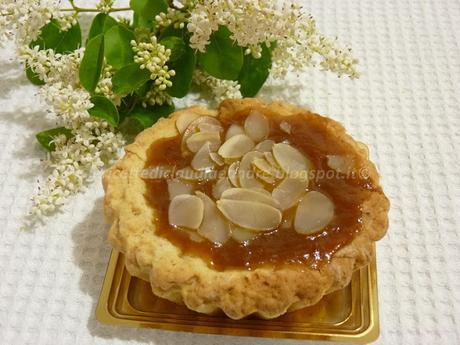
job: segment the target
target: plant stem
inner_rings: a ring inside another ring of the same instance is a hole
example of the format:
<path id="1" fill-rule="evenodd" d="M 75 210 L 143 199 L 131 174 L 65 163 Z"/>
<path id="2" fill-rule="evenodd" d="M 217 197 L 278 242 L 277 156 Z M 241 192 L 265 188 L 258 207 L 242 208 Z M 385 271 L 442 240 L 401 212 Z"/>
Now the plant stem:
<path id="1" fill-rule="evenodd" d="M 72 7 L 74 8 L 70 8 L 60 9 L 61 12 L 74 12 L 78 13 L 87 12 L 101 12 L 101 11 L 95 8 L 88 8 Z M 128 7 L 123 7 L 125 8 L 113 8 L 109 10 L 109 13 L 116 12 L 126 11 L 130 11 L 132 9 Z"/>

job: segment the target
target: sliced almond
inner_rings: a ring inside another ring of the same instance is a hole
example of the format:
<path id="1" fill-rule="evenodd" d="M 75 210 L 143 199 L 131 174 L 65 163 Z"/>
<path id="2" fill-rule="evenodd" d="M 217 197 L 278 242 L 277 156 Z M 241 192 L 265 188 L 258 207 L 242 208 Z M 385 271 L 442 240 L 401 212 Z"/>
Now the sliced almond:
<path id="1" fill-rule="evenodd" d="M 244 125 L 244 129 L 246 133 L 253 141 L 258 142 L 264 139 L 268 136 L 270 128 L 269 127 L 269 122 L 267 118 L 261 113 L 257 111 L 252 111 L 246 119 Z"/>
<path id="2" fill-rule="evenodd" d="M 275 188 L 273 189 L 272 194 L 273 198 L 281 205 L 281 209 L 285 210 L 295 206 L 305 193 L 308 185 L 307 181 L 301 178 L 287 177 Z"/>
<path id="3" fill-rule="evenodd" d="M 264 140 L 257 144 L 254 149 L 255 151 L 266 152 L 271 152 L 275 142 L 272 140 L 267 139 L 269 140 Z"/>
<path id="4" fill-rule="evenodd" d="M 240 186 L 246 188 L 263 188 L 263 184 L 255 178 L 254 172 L 252 168 L 252 163 L 254 159 L 263 157 L 263 152 L 251 151 L 244 155 L 240 162 L 238 173 L 238 177 Z"/>
<path id="5" fill-rule="evenodd" d="M 185 227 L 191 229 L 197 229 L 200 225 L 202 223 L 204 211 L 204 205 L 202 200 L 196 196 L 192 195 L 179 195 L 173 198 L 169 206 L 168 214 L 169 224 L 173 226 L 180 227 Z"/>
<path id="6" fill-rule="evenodd" d="M 169 200 L 171 200 L 175 197 L 179 195 L 187 194 L 191 194 L 193 190 L 193 185 L 185 182 L 182 180 L 177 179 L 167 180 L 169 196 Z"/>
<path id="7" fill-rule="evenodd" d="M 226 133 L 225 140 L 227 140 L 236 135 L 243 134 L 245 134 L 244 129 L 240 126 L 236 124 L 232 124 L 228 129 Z"/>
<path id="8" fill-rule="evenodd" d="M 223 166 L 225 163 L 224 159 L 217 153 L 215 152 L 210 152 L 210 157 L 213 162 L 219 166 Z"/>
<path id="9" fill-rule="evenodd" d="M 215 124 L 207 122 L 203 122 L 203 123 L 198 124 L 198 128 L 200 132 L 219 132 L 223 131 L 223 127 L 219 124 Z"/>
<path id="10" fill-rule="evenodd" d="M 213 152 L 218 149 L 221 143 L 220 135 L 219 132 L 198 132 L 191 135 L 186 141 L 187 148 L 192 152 L 195 153 L 207 142 L 211 143 L 210 144 L 210 148 Z"/>
<path id="11" fill-rule="evenodd" d="M 256 169 L 255 174 L 257 178 L 263 182 L 264 182 L 271 185 L 275 184 L 277 180 L 272 176 L 266 173 Z"/>
<path id="12" fill-rule="evenodd" d="M 187 235 L 192 241 L 197 242 L 197 243 L 202 242 L 206 239 L 199 234 L 198 234 L 196 230 L 192 230 L 183 228 L 177 228 L 174 230 L 179 231 Z"/>
<path id="13" fill-rule="evenodd" d="M 283 171 L 289 174 L 301 175 L 308 175 L 308 170 L 310 169 L 311 165 L 310 161 L 298 150 L 290 145 L 285 143 L 278 143 L 273 146 L 273 155 L 276 161 L 279 165 Z"/>
<path id="14" fill-rule="evenodd" d="M 273 154 L 270 152 L 264 152 L 264 157 L 267 161 L 269 163 L 274 167 L 278 167 L 279 169 L 279 166 L 275 159 L 274 158 Z"/>
<path id="15" fill-rule="evenodd" d="M 191 167 L 196 170 L 201 171 L 208 171 L 212 170 L 215 166 L 214 161 L 211 159 L 210 154 L 211 153 L 210 148 L 210 143 L 206 142 L 198 151 L 193 158 L 191 162 Z"/>
<path id="16" fill-rule="evenodd" d="M 237 225 L 246 228 L 258 231 L 265 231 L 274 229 L 278 227 L 281 221 L 282 215 L 279 210 L 266 204 L 252 201 L 245 201 L 226 199 L 222 199 L 216 202 L 218 208 L 228 220 Z"/>
<path id="17" fill-rule="evenodd" d="M 198 198 L 200 198 L 203 203 L 204 207 L 204 214 L 203 219 L 201 225 L 198 230 L 199 234 L 214 243 L 221 244 L 225 243 L 229 239 L 230 235 L 230 225 L 228 221 L 222 215 L 219 211 L 214 201 L 205 194 L 201 192 L 197 191 L 196 194 Z"/>
<path id="18" fill-rule="evenodd" d="M 236 159 L 241 157 L 253 148 L 255 144 L 247 135 L 243 134 L 239 134 L 232 137 L 223 143 L 221 147 L 219 148 L 218 152 L 223 158 L 232 159 Z"/>
<path id="19" fill-rule="evenodd" d="M 216 199 L 220 199 L 222 195 L 225 191 L 230 189 L 233 188 L 233 187 L 228 178 L 229 177 L 222 177 L 214 184 L 213 189 L 213 197 Z"/>
<path id="20" fill-rule="evenodd" d="M 269 193 L 268 195 L 262 192 L 258 189 L 236 188 L 231 188 L 223 192 L 220 199 L 225 199 L 246 201 L 250 201 L 263 203 L 271 206 L 276 208 L 280 208 L 279 204 Z"/>
<path id="21" fill-rule="evenodd" d="M 290 124 L 286 121 L 282 121 L 279 126 L 281 127 L 279 128 L 285 132 L 285 133 L 290 134 L 291 134 L 291 129 L 292 129 Z"/>
<path id="22" fill-rule="evenodd" d="M 240 243 L 247 243 L 257 237 L 260 233 L 260 232 L 248 230 L 232 224 L 231 229 L 231 238 Z"/>
<path id="23" fill-rule="evenodd" d="M 238 171 L 240 163 L 239 161 L 235 161 L 228 167 L 227 174 L 229 180 L 234 187 L 240 187 L 238 176 Z"/>
<path id="24" fill-rule="evenodd" d="M 196 113 L 190 112 L 182 112 L 178 117 L 176 121 L 176 127 L 180 134 L 182 134 L 190 124 L 192 122 L 197 119 L 200 115 Z"/>
<path id="25" fill-rule="evenodd" d="M 205 123 L 206 123 L 217 126 L 221 126 L 221 125 L 220 121 L 213 117 L 209 116 L 201 116 L 189 123 L 189 124 L 182 134 L 182 148 L 184 151 L 187 147 L 186 143 L 190 136 L 191 136 L 199 131 L 199 125 Z M 200 146 L 196 149 L 198 150 L 201 146 Z"/>
<path id="26" fill-rule="evenodd" d="M 353 165 L 353 160 L 349 156 L 335 155 L 328 155 L 327 158 L 327 163 L 329 167 L 339 173 L 346 174 L 350 173 L 352 171 Z"/>
<path id="27" fill-rule="evenodd" d="M 275 178 L 282 178 L 283 176 L 282 172 L 269 163 L 265 158 L 255 158 L 252 163 L 254 167 L 262 172 Z"/>
<path id="28" fill-rule="evenodd" d="M 303 234 L 311 234 L 319 231 L 328 225 L 334 216 L 334 204 L 328 197 L 321 193 L 316 191 L 311 191 L 304 196 L 297 207 L 294 223 L 294 227 L 297 232 Z"/>
<path id="29" fill-rule="evenodd" d="M 216 173 L 214 170 L 208 171 L 199 171 L 195 170 L 190 167 L 186 167 L 176 171 L 176 177 L 183 180 L 188 181 L 196 181 L 213 180 L 217 178 Z"/>

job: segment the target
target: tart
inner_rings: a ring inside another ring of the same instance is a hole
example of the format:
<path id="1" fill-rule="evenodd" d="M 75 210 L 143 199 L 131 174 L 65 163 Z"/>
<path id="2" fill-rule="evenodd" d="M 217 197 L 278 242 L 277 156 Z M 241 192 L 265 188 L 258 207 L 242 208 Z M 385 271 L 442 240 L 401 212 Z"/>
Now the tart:
<path id="1" fill-rule="evenodd" d="M 268 104 L 256 99 L 222 101 L 217 111 L 199 107 L 193 107 L 178 111 L 139 134 L 134 142 L 125 148 L 126 155 L 103 175 L 106 220 L 111 224 L 109 239 L 113 247 L 125 254 L 125 265 L 130 274 L 150 282 L 154 294 L 202 313 L 210 314 L 222 311 L 231 318 L 239 319 L 252 314 L 267 319 L 317 303 L 323 296 L 347 285 L 354 271 L 369 263 L 374 254 L 373 243 L 381 238 L 387 230 L 389 203 L 380 186 L 376 167 L 369 161 L 367 146 L 352 139 L 338 122 L 282 102 Z"/>

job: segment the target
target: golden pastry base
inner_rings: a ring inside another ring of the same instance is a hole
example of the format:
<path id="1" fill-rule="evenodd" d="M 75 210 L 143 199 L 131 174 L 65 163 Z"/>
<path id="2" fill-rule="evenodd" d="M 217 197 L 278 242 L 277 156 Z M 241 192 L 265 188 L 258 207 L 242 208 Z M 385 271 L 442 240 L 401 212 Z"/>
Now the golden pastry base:
<path id="1" fill-rule="evenodd" d="M 366 267 L 354 273 L 351 283 L 345 288 L 326 296 L 316 305 L 284 315 L 274 320 L 263 320 L 251 317 L 236 321 L 222 315 L 210 316 L 194 312 L 184 307 L 154 296 L 148 283 L 132 276 L 125 269 L 123 255 L 114 250 L 111 255 L 96 312 L 96 316 L 99 321 L 106 324 L 137 327 L 145 327 L 168 330 L 241 336 L 306 339 L 360 343 L 367 343 L 376 340 L 379 335 L 379 326 L 376 269 L 375 259 Z"/>

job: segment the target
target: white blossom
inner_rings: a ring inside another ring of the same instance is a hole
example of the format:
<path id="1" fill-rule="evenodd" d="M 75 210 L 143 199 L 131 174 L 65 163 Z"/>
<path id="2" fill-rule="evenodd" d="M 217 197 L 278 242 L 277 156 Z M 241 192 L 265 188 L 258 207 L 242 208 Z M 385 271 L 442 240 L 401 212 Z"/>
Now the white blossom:
<path id="1" fill-rule="evenodd" d="M 48 0 L 17 0 L 13 1 L 3 0 L 0 3 L 0 42 L 5 39 L 14 38 L 18 45 L 27 45 L 34 41 L 38 36 L 41 28 L 48 23 L 49 23 L 54 14 L 58 12 L 58 1 Z"/>
<path id="2" fill-rule="evenodd" d="M 105 13 L 109 13 L 112 8 L 114 1 L 115 0 L 101 0 L 97 3 L 96 7 L 99 11 Z"/>
<path id="3" fill-rule="evenodd" d="M 155 20 L 160 27 L 166 27 L 172 25 L 177 29 L 181 29 L 185 27 L 185 25 L 187 18 L 188 14 L 184 11 L 173 8 L 169 8 L 167 12 L 165 13 L 163 12 L 156 16 Z"/>
<path id="4" fill-rule="evenodd" d="M 245 54 L 251 54 L 256 58 L 261 58 L 261 44 L 276 44 L 273 53 L 273 71 L 276 76 L 284 76 L 288 70 L 301 71 L 307 67 L 319 64 L 323 69 L 332 71 L 340 75 L 348 75 L 352 78 L 359 76 L 355 68 L 357 60 L 352 58 L 349 50 L 340 48 L 334 40 L 327 38 L 317 31 L 316 24 L 313 18 L 305 13 L 300 5 L 289 1 L 280 3 L 275 1 L 267 0 L 201 0 L 191 12 L 187 28 L 191 34 L 190 43 L 192 47 L 204 53 L 213 32 L 218 30 L 219 26 L 224 25 L 232 32 L 231 37 L 240 46 L 245 48 Z"/>
<path id="5" fill-rule="evenodd" d="M 145 107 L 147 107 L 147 105 L 151 105 L 151 106 L 167 104 L 171 105 L 172 103 L 172 97 L 165 91 L 164 90 L 160 90 L 156 85 L 153 85 L 147 92 L 144 98 L 143 105 Z"/>
<path id="6" fill-rule="evenodd" d="M 237 99 L 242 98 L 240 90 L 240 86 L 237 81 L 227 80 L 218 79 L 207 74 L 197 69 L 194 74 L 193 82 L 197 85 L 207 88 L 212 93 L 214 100 L 218 103 L 226 99 Z"/>
<path id="7" fill-rule="evenodd" d="M 39 94 L 48 106 L 51 113 L 55 115 L 59 126 L 63 126 L 69 129 L 72 136 L 68 138 L 62 135 L 54 139 L 55 150 L 49 153 L 45 162 L 45 166 L 50 172 L 49 177 L 40 184 L 38 192 L 32 199 L 32 215 L 38 219 L 51 214 L 59 208 L 69 196 L 82 190 L 91 179 L 94 172 L 117 158 L 119 150 L 124 146 L 124 138 L 105 121 L 90 116 L 88 111 L 93 105 L 90 100 L 90 95 L 81 85 L 79 79 L 79 68 L 84 52 L 83 48 L 68 54 L 57 54 L 52 50 L 39 50 L 35 48 L 24 47 L 20 49 L 19 56 L 46 83 L 39 89 Z M 110 98 L 112 94 L 111 86 L 112 68 L 106 64 L 97 88 L 98 92 Z"/>
<path id="8" fill-rule="evenodd" d="M 175 71 L 168 68 L 167 63 L 169 60 L 171 54 L 171 50 L 165 48 L 162 44 L 158 43 L 156 36 L 152 35 L 149 42 L 141 42 L 131 41 L 131 44 L 135 53 L 134 61 L 139 64 L 141 69 L 148 69 L 151 73 L 150 80 L 154 80 L 155 84 L 161 92 L 168 87 L 172 87 L 172 83 L 169 79 L 175 75 Z"/>
<path id="9" fill-rule="evenodd" d="M 117 95 L 113 92 L 113 88 L 112 79 L 114 72 L 113 67 L 107 63 L 104 58 L 104 66 L 102 70 L 100 79 L 95 89 L 95 94 L 102 95 L 113 101 L 115 105 L 120 105 L 121 101 L 121 96 Z"/>

